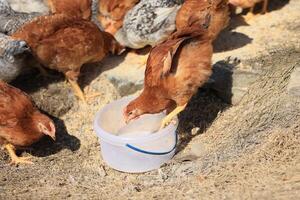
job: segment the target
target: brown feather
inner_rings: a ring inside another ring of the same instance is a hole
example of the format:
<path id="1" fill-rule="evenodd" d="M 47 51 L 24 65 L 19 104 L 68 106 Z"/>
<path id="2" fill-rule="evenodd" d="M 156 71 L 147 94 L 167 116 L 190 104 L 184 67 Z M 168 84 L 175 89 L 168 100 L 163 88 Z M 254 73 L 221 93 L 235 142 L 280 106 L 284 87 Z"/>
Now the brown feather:
<path id="1" fill-rule="evenodd" d="M 92 4 L 91 0 L 48 0 L 48 4 L 50 8 L 51 13 L 56 14 L 66 14 L 74 17 L 75 16 L 80 17 L 87 20 L 90 20 L 92 15 L 92 11 L 91 8 Z"/>
<path id="2" fill-rule="evenodd" d="M 54 69 L 64 73 L 71 78 L 75 80 L 79 74 L 81 66 L 86 63 L 98 62 L 111 52 L 116 51 L 121 49 L 120 45 L 114 40 L 114 38 L 107 33 L 100 31 L 94 23 L 77 17 L 72 17 L 62 14 L 57 14 L 55 15 L 38 17 L 36 20 L 26 24 L 18 31 L 11 36 L 14 38 L 26 41 L 32 52 L 43 65 L 52 69 Z"/>
<path id="3" fill-rule="evenodd" d="M 37 123 L 44 123 L 46 126 L 53 123 L 51 119 L 39 112 L 39 111 L 33 103 L 30 97 L 26 94 L 20 90 L 11 86 L 0 80 L 0 145 L 8 143 L 12 144 L 15 146 L 27 146 L 39 140 L 39 139 L 45 135 L 37 128 Z"/>
<path id="4" fill-rule="evenodd" d="M 99 14 L 98 18 L 105 31 L 110 33 L 114 35 L 122 26 L 123 24 L 123 20 L 127 12 L 136 5 L 139 1 L 140 0 L 110 0 L 112 1 L 106 0 L 102 0 L 99 4 Z"/>
<path id="5" fill-rule="evenodd" d="M 141 95 L 130 103 L 129 103 L 124 112 L 125 118 L 128 118 L 129 113 L 134 110 L 138 110 L 138 115 L 146 113 L 157 113 L 166 109 L 170 111 L 170 108 L 174 108 L 174 105 L 181 106 L 185 105 L 197 90 L 200 87 L 207 81 L 212 72 L 211 69 L 211 61 L 213 49 L 211 37 L 207 37 L 207 31 L 199 29 L 196 35 L 193 31 L 193 28 L 188 28 L 188 31 L 182 31 L 185 33 L 183 37 L 179 34 L 175 38 L 171 38 L 165 42 L 158 45 L 151 50 L 147 63 L 145 74 L 144 89 Z M 188 35 L 189 31 L 191 31 L 189 37 Z M 173 59 L 165 61 L 165 59 L 169 59 Z M 168 69 L 164 69 L 165 66 Z"/>

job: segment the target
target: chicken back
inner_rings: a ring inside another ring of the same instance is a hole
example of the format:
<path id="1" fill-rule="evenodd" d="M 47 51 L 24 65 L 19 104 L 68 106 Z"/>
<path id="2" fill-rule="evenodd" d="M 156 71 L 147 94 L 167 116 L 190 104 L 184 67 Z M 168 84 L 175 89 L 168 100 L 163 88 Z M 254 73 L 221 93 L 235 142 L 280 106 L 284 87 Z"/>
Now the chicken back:
<path id="1" fill-rule="evenodd" d="M 38 17 L 37 19 L 26 24 L 22 28 L 12 35 L 13 38 L 24 40 L 28 45 L 30 47 L 33 54 L 44 66 L 64 73 L 82 100 L 84 99 L 82 92 L 78 90 L 77 79 L 80 73 L 80 70 L 83 64 L 101 61 L 104 57 L 110 53 L 118 53 L 123 49 L 109 33 L 100 31 L 94 23 L 77 17 L 72 17 L 62 14 L 57 14 L 55 15 Z"/>

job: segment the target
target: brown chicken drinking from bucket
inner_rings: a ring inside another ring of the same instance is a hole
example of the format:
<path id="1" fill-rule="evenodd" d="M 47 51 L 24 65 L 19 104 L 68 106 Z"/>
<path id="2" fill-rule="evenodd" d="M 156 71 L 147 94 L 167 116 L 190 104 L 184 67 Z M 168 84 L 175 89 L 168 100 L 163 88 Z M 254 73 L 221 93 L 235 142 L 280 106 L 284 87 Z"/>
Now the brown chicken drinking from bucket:
<path id="1" fill-rule="evenodd" d="M 28 157 L 18 157 L 15 152 L 16 148 L 29 146 L 34 143 L 41 139 L 44 135 L 48 135 L 55 141 L 55 126 L 52 120 L 48 117 L 40 112 L 34 104 L 29 96 L 20 90 L 16 88 L 11 86 L 4 82 L 0 80 L 0 145 L 4 147 L 8 152 L 11 158 L 11 164 L 32 164 Z"/>
<path id="2" fill-rule="evenodd" d="M 177 114 L 184 110 L 188 102 L 197 91 L 208 79 L 212 73 L 211 64 L 212 55 L 213 51 L 212 42 L 223 29 L 227 26 L 229 19 L 228 0 L 205 1 L 195 0 L 186 0 L 178 12 L 176 18 L 176 25 L 177 31 L 165 42 L 160 44 L 151 50 L 147 63 L 145 74 L 144 89 L 140 96 L 128 104 L 124 110 L 123 114 L 126 122 L 137 118 L 141 115 L 148 113 L 154 114 L 166 110 L 169 114 L 162 120 L 161 128 L 165 127 Z"/>
<path id="3" fill-rule="evenodd" d="M 124 110 L 124 118 L 127 123 L 131 120 L 135 119 L 144 114 L 150 113 L 151 114 L 158 113 L 165 110 L 169 113 L 163 120 L 161 126 L 163 128 L 179 113 L 184 110 L 188 102 L 197 91 L 208 79 L 212 72 L 211 66 L 212 52 L 213 54 L 212 39 L 206 29 L 202 29 L 197 26 L 195 27 L 190 27 L 183 30 L 179 33 L 175 33 L 172 38 L 152 49 L 147 62 L 145 74 L 144 89 L 141 95 L 127 105 Z"/>

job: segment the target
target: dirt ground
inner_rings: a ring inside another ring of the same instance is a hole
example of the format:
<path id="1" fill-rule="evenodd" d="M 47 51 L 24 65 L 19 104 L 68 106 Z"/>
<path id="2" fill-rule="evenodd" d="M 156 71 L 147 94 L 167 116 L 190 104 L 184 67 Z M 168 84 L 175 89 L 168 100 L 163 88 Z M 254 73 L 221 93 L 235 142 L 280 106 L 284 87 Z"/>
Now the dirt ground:
<path id="1" fill-rule="evenodd" d="M 300 99 L 287 94 L 286 88 L 291 74 L 295 67 L 300 65 L 300 0 L 275 0 L 271 1 L 271 12 L 263 16 L 258 16 L 247 25 L 243 25 L 238 17 L 234 18 L 229 29 L 223 33 L 216 43 L 214 61 L 224 60 L 227 56 L 238 57 L 242 61 L 239 67 L 248 68 L 254 67 L 264 69 L 264 73 L 251 86 L 238 105 L 232 106 L 226 103 L 211 89 L 200 89 L 180 116 L 180 125 L 178 130 L 180 142 L 176 156 L 168 163 L 157 170 L 141 174 L 132 174 L 122 173 L 109 168 L 103 161 L 99 153 L 100 147 L 92 126 L 93 118 L 96 112 L 106 104 L 121 97 L 119 92 L 109 80 L 104 76 L 103 72 L 119 65 L 126 57 L 111 57 L 96 65 L 87 66 L 83 71 L 81 82 L 87 94 L 96 91 L 101 92 L 101 96 L 90 101 L 88 106 L 77 103 L 62 77 L 49 81 L 38 77 L 33 80 L 25 75 L 17 80 L 14 84 L 31 93 L 39 106 L 52 114 L 57 126 L 57 141 L 53 142 L 46 138 L 20 153 L 33 156 L 34 165 L 13 167 L 8 165 L 9 159 L 5 152 L 0 151 L 0 199 L 170 199 L 300 199 Z"/>

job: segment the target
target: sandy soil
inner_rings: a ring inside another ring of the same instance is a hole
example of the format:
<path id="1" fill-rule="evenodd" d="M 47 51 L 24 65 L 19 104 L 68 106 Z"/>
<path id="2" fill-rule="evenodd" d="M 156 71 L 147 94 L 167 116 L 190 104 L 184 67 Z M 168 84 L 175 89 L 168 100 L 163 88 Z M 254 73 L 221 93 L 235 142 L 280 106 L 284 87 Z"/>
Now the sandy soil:
<path id="1" fill-rule="evenodd" d="M 34 165 L 13 167 L 8 165 L 9 159 L 5 152 L 0 151 L 0 199 L 150 199 L 300 199 L 300 100 L 286 94 L 286 87 L 291 73 L 295 66 L 300 64 L 299 42 L 300 30 L 300 1 L 296 0 L 287 1 L 273 0 L 271 13 L 255 18 L 248 26 L 242 26 L 239 18 L 234 18 L 230 28 L 224 32 L 216 44 L 215 62 L 230 56 L 241 58 L 243 67 L 255 66 L 267 69 L 265 74 L 254 83 L 247 94 L 237 106 L 231 106 L 225 103 L 210 89 L 201 89 L 193 98 L 188 107 L 180 116 L 180 143 L 177 154 L 171 162 L 164 165 L 161 169 L 142 174 L 129 174 L 118 172 L 106 166 L 99 154 L 100 145 L 92 128 L 93 115 L 106 104 L 121 97 L 118 91 L 103 74 L 104 71 L 119 65 L 126 57 L 110 58 L 96 65 L 87 66 L 83 71 L 81 82 L 88 94 L 94 91 L 101 92 L 101 96 L 92 100 L 87 106 L 80 104 L 75 100 L 60 76 L 56 81 L 42 81 L 38 78 L 21 77 L 15 84 L 32 94 L 40 103 L 42 109 L 53 111 L 54 119 L 57 125 L 57 141 L 54 143 L 47 138 L 20 153 L 33 156 Z M 36 90 L 45 90 L 50 88 L 54 104 L 45 108 L 41 97 L 35 96 Z M 61 99 L 68 104 L 57 112 L 54 108 Z"/>

